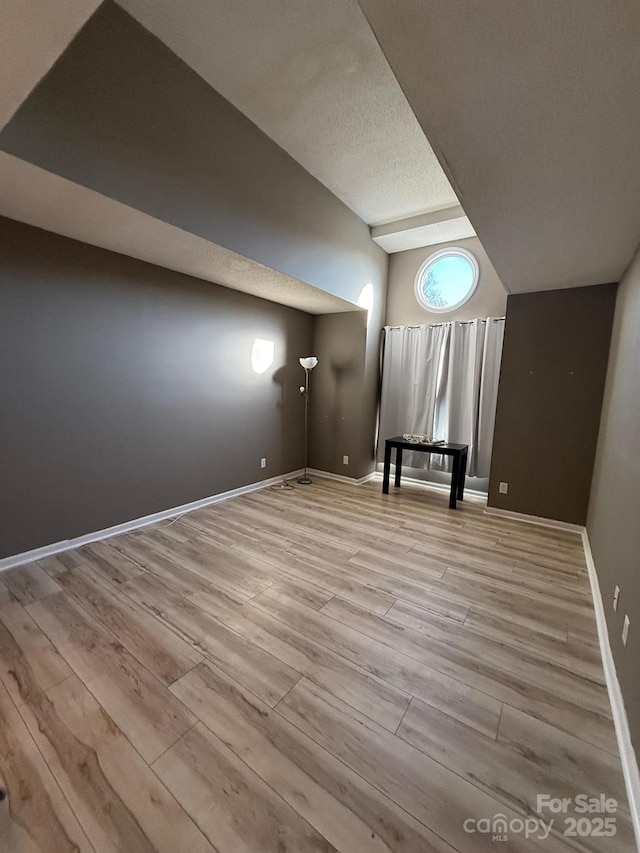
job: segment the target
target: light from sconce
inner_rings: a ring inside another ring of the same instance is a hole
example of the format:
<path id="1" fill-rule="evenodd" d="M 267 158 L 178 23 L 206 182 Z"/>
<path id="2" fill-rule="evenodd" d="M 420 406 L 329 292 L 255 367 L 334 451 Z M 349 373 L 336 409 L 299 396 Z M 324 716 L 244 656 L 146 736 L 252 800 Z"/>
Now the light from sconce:
<path id="1" fill-rule="evenodd" d="M 318 358 L 313 356 L 306 357 L 300 357 L 299 360 L 300 365 L 306 370 L 310 370 L 314 368 L 318 363 Z"/>
<path id="2" fill-rule="evenodd" d="M 275 352 L 275 341 L 256 338 L 254 341 L 251 353 L 251 364 L 253 371 L 257 374 L 264 374 L 274 362 Z"/>
<path id="3" fill-rule="evenodd" d="M 362 289 L 358 297 L 356 304 L 367 311 L 367 326 L 368 326 L 371 318 L 371 314 L 375 303 L 375 295 L 372 283 L 366 283 Z"/>

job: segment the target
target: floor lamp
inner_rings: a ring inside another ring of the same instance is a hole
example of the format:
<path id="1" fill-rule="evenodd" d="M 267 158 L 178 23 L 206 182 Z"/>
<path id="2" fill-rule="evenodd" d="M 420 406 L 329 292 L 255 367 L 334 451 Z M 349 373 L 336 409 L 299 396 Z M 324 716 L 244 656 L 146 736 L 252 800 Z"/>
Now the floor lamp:
<path id="1" fill-rule="evenodd" d="M 308 445 L 308 412 L 309 390 L 309 373 L 318 363 L 318 358 L 313 356 L 299 358 L 299 362 L 305 371 L 305 385 L 300 387 L 300 393 L 304 396 L 305 404 L 304 435 L 304 475 L 298 479 L 297 483 L 306 485 L 311 484 L 312 480 L 307 475 Z"/>

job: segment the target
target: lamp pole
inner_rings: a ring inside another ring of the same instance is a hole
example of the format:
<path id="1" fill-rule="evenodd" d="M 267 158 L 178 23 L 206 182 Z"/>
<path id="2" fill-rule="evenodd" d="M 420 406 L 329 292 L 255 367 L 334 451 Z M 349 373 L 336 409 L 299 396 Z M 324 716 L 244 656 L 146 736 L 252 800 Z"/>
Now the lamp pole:
<path id="1" fill-rule="evenodd" d="M 318 361 L 317 357 L 310 356 L 308 357 L 302 357 L 298 360 L 305 371 L 305 385 L 300 387 L 300 392 L 304 397 L 305 404 L 304 427 L 304 472 L 303 476 L 299 478 L 297 482 L 304 485 L 312 484 L 312 480 L 307 476 L 308 448 L 308 412 L 309 390 L 309 372 L 317 365 Z"/>

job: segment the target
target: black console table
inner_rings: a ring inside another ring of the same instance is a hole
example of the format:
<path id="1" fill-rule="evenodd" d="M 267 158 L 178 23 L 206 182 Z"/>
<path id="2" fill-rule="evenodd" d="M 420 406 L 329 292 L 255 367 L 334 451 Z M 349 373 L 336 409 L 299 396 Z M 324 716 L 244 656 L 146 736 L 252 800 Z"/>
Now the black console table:
<path id="1" fill-rule="evenodd" d="M 396 449 L 395 474 L 395 487 L 401 487 L 401 477 L 402 455 L 404 449 L 432 454 L 439 454 L 453 457 L 453 468 L 449 504 L 449 508 L 456 509 L 456 500 L 463 500 L 468 453 L 468 445 L 451 443 L 441 444 L 424 444 L 409 442 L 401 436 L 385 440 L 385 446 L 383 485 L 382 490 L 384 494 L 389 494 L 389 488 L 391 456 L 392 447 Z"/>

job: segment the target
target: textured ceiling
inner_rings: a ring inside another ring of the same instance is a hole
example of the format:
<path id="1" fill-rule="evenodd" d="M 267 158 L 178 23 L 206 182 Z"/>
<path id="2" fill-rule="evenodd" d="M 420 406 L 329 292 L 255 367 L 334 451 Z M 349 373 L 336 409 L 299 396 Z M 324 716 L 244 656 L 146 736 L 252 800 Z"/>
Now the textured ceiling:
<path id="1" fill-rule="evenodd" d="M 80 28 L 100 4 L 101 0 L 49 0 L 45 3 L 40 0 L 2 0 L 0 8 L 2 23 L 0 31 L 0 129 L 6 124 L 22 102 L 52 65 Z"/>
<path id="2" fill-rule="evenodd" d="M 366 222 L 374 225 L 459 203 L 355 0 L 181 0 L 119 0 L 119 4 L 170 48 Z"/>
<path id="3" fill-rule="evenodd" d="M 334 313 L 359 310 L 355 305 L 276 271 L 113 199 L 0 151 L 0 214 L 65 236 L 238 290 L 313 314 Z"/>
<path id="4" fill-rule="evenodd" d="M 619 280 L 640 240 L 640 9 L 639 0 L 564 0 L 560 2 L 509 2 L 497 0 L 359 0 L 362 7 L 412 107 L 457 192 L 459 198 L 505 286 L 511 293 L 595 284 Z"/>

